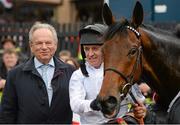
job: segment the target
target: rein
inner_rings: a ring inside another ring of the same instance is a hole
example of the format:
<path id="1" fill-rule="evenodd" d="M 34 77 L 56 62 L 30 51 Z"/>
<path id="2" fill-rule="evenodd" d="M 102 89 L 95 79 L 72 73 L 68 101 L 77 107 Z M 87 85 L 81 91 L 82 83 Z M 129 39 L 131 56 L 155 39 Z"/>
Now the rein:
<path id="1" fill-rule="evenodd" d="M 123 98 L 125 97 L 126 93 L 124 93 L 124 90 L 129 86 L 130 88 L 133 84 L 134 76 L 139 64 L 141 64 L 142 67 L 141 59 L 142 51 L 142 46 L 140 45 L 137 49 L 137 57 L 135 63 L 131 72 L 127 77 L 124 73 L 121 73 L 123 72 L 117 70 L 117 69 L 111 67 L 107 68 L 104 70 L 105 72 L 109 71 L 113 71 L 114 72 L 124 79 L 126 83 L 123 87 L 120 93 L 120 97 Z M 135 33 L 135 34 L 139 40 L 140 34 L 137 30 L 132 27 L 128 26 L 125 26 L 125 27 L 134 33 Z"/>

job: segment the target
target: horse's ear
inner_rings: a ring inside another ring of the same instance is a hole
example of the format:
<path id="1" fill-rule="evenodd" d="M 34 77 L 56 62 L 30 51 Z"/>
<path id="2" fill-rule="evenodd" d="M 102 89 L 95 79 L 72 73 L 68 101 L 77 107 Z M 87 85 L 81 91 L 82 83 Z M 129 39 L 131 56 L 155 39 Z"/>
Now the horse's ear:
<path id="1" fill-rule="evenodd" d="M 115 19 L 112 15 L 112 13 L 110 9 L 107 4 L 106 2 L 103 7 L 103 12 L 102 13 L 104 22 L 108 25 L 110 25 L 114 23 L 115 21 Z"/>
<path id="2" fill-rule="evenodd" d="M 144 12 L 143 14 L 143 8 L 142 4 L 138 1 L 137 1 L 133 11 L 132 22 L 132 23 L 134 27 L 135 28 L 139 27 L 138 26 L 142 24 L 143 18 L 144 14 L 143 16 Z"/>

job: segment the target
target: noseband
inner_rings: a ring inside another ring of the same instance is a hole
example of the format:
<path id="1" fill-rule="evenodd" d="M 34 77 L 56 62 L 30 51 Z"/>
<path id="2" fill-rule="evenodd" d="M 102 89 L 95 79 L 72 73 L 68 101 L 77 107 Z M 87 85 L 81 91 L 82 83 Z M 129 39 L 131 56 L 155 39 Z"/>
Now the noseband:
<path id="1" fill-rule="evenodd" d="M 142 50 L 142 46 L 140 45 L 137 49 L 137 53 L 138 51 L 136 61 L 130 74 L 126 76 L 125 74 L 120 71 L 117 70 L 117 69 L 110 67 L 105 69 L 105 73 L 107 71 L 112 71 L 116 73 L 124 79 L 126 83 L 125 84 L 122 88 L 122 90 L 120 92 L 120 97 L 123 98 L 124 98 L 127 93 L 124 92 L 124 91 L 127 87 L 131 87 L 133 84 L 133 83 L 135 72 L 137 69 L 139 64 L 141 64 L 141 68 L 142 66 L 141 60 Z M 134 33 L 135 33 L 136 36 L 139 40 L 140 34 L 137 30 L 132 27 L 128 26 L 125 26 L 125 27 Z"/>

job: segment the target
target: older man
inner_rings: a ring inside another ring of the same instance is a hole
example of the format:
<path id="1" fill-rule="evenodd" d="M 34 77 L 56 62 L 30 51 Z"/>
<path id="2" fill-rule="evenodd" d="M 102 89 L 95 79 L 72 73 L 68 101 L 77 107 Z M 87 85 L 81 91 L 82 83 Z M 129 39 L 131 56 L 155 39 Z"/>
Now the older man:
<path id="1" fill-rule="evenodd" d="M 72 119 L 72 113 L 69 102 L 69 93 L 68 95 L 69 80 L 74 69 L 68 65 L 67 65 L 55 57 L 54 56 L 57 46 L 58 41 L 57 34 L 55 30 L 51 25 L 47 24 L 36 24 L 32 26 L 32 27 L 29 33 L 29 41 L 30 47 L 33 57 L 29 60 L 23 64 L 10 71 L 9 72 L 3 94 L 0 115 L 0 123 L 40 123 L 44 124 L 49 123 L 65 123 L 63 124 L 71 123 Z"/>

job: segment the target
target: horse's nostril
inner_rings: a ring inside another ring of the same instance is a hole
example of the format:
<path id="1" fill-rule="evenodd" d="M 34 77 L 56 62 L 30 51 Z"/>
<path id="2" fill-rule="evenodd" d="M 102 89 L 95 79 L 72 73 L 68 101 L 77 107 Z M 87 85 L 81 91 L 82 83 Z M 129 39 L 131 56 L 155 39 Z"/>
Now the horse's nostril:
<path id="1" fill-rule="evenodd" d="M 111 96 L 110 96 L 107 100 L 108 103 L 113 104 L 117 104 L 117 99 L 115 97 Z"/>
<path id="2" fill-rule="evenodd" d="M 114 113 L 118 107 L 118 102 L 117 98 L 113 96 L 110 96 L 105 99 L 101 101 L 101 105 L 102 109 L 100 110 L 104 113 L 102 114 L 110 114 L 110 115 Z"/>

